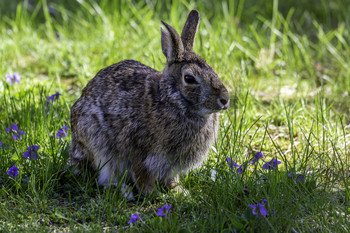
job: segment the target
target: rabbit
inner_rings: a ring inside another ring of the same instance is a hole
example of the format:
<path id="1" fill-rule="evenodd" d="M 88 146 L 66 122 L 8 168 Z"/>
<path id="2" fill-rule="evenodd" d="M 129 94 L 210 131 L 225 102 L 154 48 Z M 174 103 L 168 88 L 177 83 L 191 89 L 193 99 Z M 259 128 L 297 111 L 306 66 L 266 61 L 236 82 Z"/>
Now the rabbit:
<path id="1" fill-rule="evenodd" d="M 188 171 L 199 167 L 207 157 L 210 149 L 216 138 L 219 125 L 218 115 L 220 111 L 228 109 L 230 104 L 229 94 L 223 83 L 212 68 L 200 56 L 193 52 L 193 46 L 199 24 L 200 16 L 198 10 L 192 10 L 189 15 L 182 31 L 181 38 L 173 27 L 162 21 L 161 36 L 161 45 L 162 51 L 166 58 L 166 65 L 163 71 L 158 71 L 134 60 L 125 60 L 107 67 L 99 71 L 83 90 L 81 96 L 74 104 L 71 109 L 71 120 L 72 138 L 70 155 L 72 165 L 76 165 L 76 173 L 80 173 L 84 167 L 98 172 L 98 183 L 102 185 L 116 185 L 121 181 L 123 196 L 131 199 L 135 194 L 128 185 L 134 184 L 134 190 L 143 195 L 149 194 L 156 187 L 156 183 L 170 189 L 175 187 L 178 183 L 179 175 L 186 175 Z"/>

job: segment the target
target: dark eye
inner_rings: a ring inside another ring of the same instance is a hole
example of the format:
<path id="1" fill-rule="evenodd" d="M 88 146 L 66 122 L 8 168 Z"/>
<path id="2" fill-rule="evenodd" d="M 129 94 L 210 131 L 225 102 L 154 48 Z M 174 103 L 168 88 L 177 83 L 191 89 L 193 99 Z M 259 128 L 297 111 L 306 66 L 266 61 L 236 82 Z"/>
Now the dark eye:
<path id="1" fill-rule="evenodd" d="M 184 79 L 187 84 L 198 84 L 198 83 L 194 76 L 190 75 L 186 75 L 185 74 Z"/>

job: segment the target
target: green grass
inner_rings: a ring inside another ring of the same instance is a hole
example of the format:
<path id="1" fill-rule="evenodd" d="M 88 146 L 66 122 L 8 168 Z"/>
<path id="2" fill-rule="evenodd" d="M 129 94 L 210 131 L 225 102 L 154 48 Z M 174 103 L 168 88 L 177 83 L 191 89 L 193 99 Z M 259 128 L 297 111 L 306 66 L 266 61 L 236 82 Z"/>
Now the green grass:
<path id="1" fill-rule="evenodd" d="M 350 210 L 349 178 L 350 174 L 349 156 L 350 132 L 350 54 L 349 5 L 347 1 L 300 1 L 298 5 L 291 1 L 257 1 L 249 0 L 204 2 L 174 1 L 170 4 L 163 4 L 159 1 L 136 2 L 129 0 L 113 1 L 101 0 L 96 3 L 91 1 L 0 1 L 0 140 L 2 144 L 0 151 L 0 232 L 39 232 L 53 231 L 76 232 L 86 231 L 131 232 L 349 232 Z M 189 11 L 194 8 L 201 12 L 201 21 L 194 50 L 212 65 L 229 90 L 232 97 L 232 107 L 221 115 L 221 128 L 218 139 L 203 167 L 182 178 L 181 184 L 190 194 L 184 195 L 174 191 L 132 202 L 125 201 L 116 188 L 99 187 L 94 179 L 73 175 L 68 165 L 70 136 L 60 139 L 54 137 L 61 127 L 69 124 L 70 107 L 80 96 L 82 89 L 98 70 L 124 59 L 134 59 L 159 70 L 163 69 L 165 62 L 160 43 L 160 19 L 165 20 L 180 32 Z M 266 217 L 253 215 L 250 204 L 259 204 L 264 198 L 268 201 L 265 206 L 269 213 Z M 26 133 L 21 141 L 15 141 L 5 129 L 15 123 Z M 34 160 L 25 159 L 23 155 L 30 145 L 40 145 L 39 158 Z M 21 83 L 10 86 L 4 76 L 15 72 L 21 75 Z M 172 205 L 171 211 L 165 219 L 155 214 L 165 204 Z M 273 158 L 281 162 L 275 170 L 265 170 L 261 167 Z M 243 167 L 242 174 L 237 173 L 225 160 L 229 157 Z M 254 165 L 247 163 L 260 151 L 267 156 Z M 15 179 L 5 173 L 15 164 L 19 169 L 19 174 Z M 63 95 L 52 104 L 46 105 L 47 97 L 57 92 Z M 131 215 L 137 212 L 143 217 L 133 225 L 127 225 Z M 303 175 L 302 183 L 288 176 L 290 173 Z M 49 7 L 56 10 L 50 16 Z"/>

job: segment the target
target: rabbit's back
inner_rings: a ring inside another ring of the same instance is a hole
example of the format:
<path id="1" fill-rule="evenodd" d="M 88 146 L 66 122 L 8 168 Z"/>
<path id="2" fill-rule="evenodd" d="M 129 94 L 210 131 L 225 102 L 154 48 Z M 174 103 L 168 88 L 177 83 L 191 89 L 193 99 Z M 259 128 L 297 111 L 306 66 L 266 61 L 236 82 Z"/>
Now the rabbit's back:
<path id="1" fill-rule="evenodd" d="M 148 75 L 152 74 L 159 73 L 159 72 L 139 62 L 132 60 L 125 60 L 118 63 L 109 66 L 99 71 L 96 75 L 87 85 L 83 90 L 82 97 L 95 98 L 101 97 L 110 94 L 109 92 L 118 92 L 117 95 L 123 95 L 128 93 L 134 96 L 135 94 L 139 96 L 143 94 L 144 84 L 145 79 Z"/>
<path id="2" fill-rule="evenodd" d="M 147 90 L 145 83 L 153 83 L 145 79 L 157 79 L 159 72 L 139 62 L 131 60 L 125 60 L 100 70 L 97 74 L 87 85 L 84 89 L 81 96 L 71 108 L 72 142 L 71 155 L 73 164 L 79 164 L 78 169 L 87 164 L 96 169 L 101 162 L 109 160 L 109 158 L 126 156 L 130 151 L 126 152 L 126 148 L 134 148 L 141 147 L 146 148 L 143 136 L 151 136 L 147 127 L 146 117 L 148 105 L 144 100 L 144 96 Z"/>
<path id="3" fill-rule="evenodd" d="M 74 129 L 80 131 L 84 128 L 92 129 L 94 127 L 90 124 L 98 124 L 98 129 L 103 130 L 109 137 L 108 139 L 104 136 L 106 140 L 116 140 L 116 138 L 127 125 L 131 125 L 135 126 L 145 118 L 144 114 L 146 114 L 148 106 L 145 100 L 146 91 L 148 92 L 146 83 L 154 83 L 149 80 L 156 79 L 159 72 L 139 62 L 131 60 L 127 60 L 114 64 L 99 71 L 95 77 L 91 80 L 83 90 L 82 95 L 73 106 L 71 112 L 71 118 Z M 85 125 L 82 119 L 86 118 Z"/>

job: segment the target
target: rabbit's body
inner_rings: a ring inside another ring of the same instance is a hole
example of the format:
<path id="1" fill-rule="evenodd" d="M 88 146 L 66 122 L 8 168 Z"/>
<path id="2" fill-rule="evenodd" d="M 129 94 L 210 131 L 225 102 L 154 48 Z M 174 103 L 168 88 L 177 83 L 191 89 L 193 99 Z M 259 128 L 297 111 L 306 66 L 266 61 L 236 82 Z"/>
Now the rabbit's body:
<path id="1" fill-rule="evenodd" d="M 174 36 L 170 26 L 163 23 L 169 32 L 162 31 L 162 47 L 168 61 L 166 68 L 159 72 L 136 61 L 126 60 L 103 69 L 92 79 L 84 89 L 81 97 L 73 106 L 71 110 L 72 141 L 71 150 L 72 164 L 78 164 L 77 172 L 87 165 L 95 169 L 101 168 L 98 180 L 100 184 L 116 183 L 126 174 L 125 181 L 130 182 L 136 182 L 136 187 L 144 193 L 149 193 L 154 188 L 157 181 L 168 187 L 174 187 L 174 178 L 181 173 L 186 174 L 189 170 L 197 167 L 205 160 L 211 146 L 215 140 L 218 129 L 218 111 L 227 108 L 229 103 L 227 91 L 210 66 L 190 49 L 186 49 L 185 43 Z M 184 43 L 184 47 L 176 47 L 179 42 Z M 194 37 L 188 39 L 194 41 Z"/>

